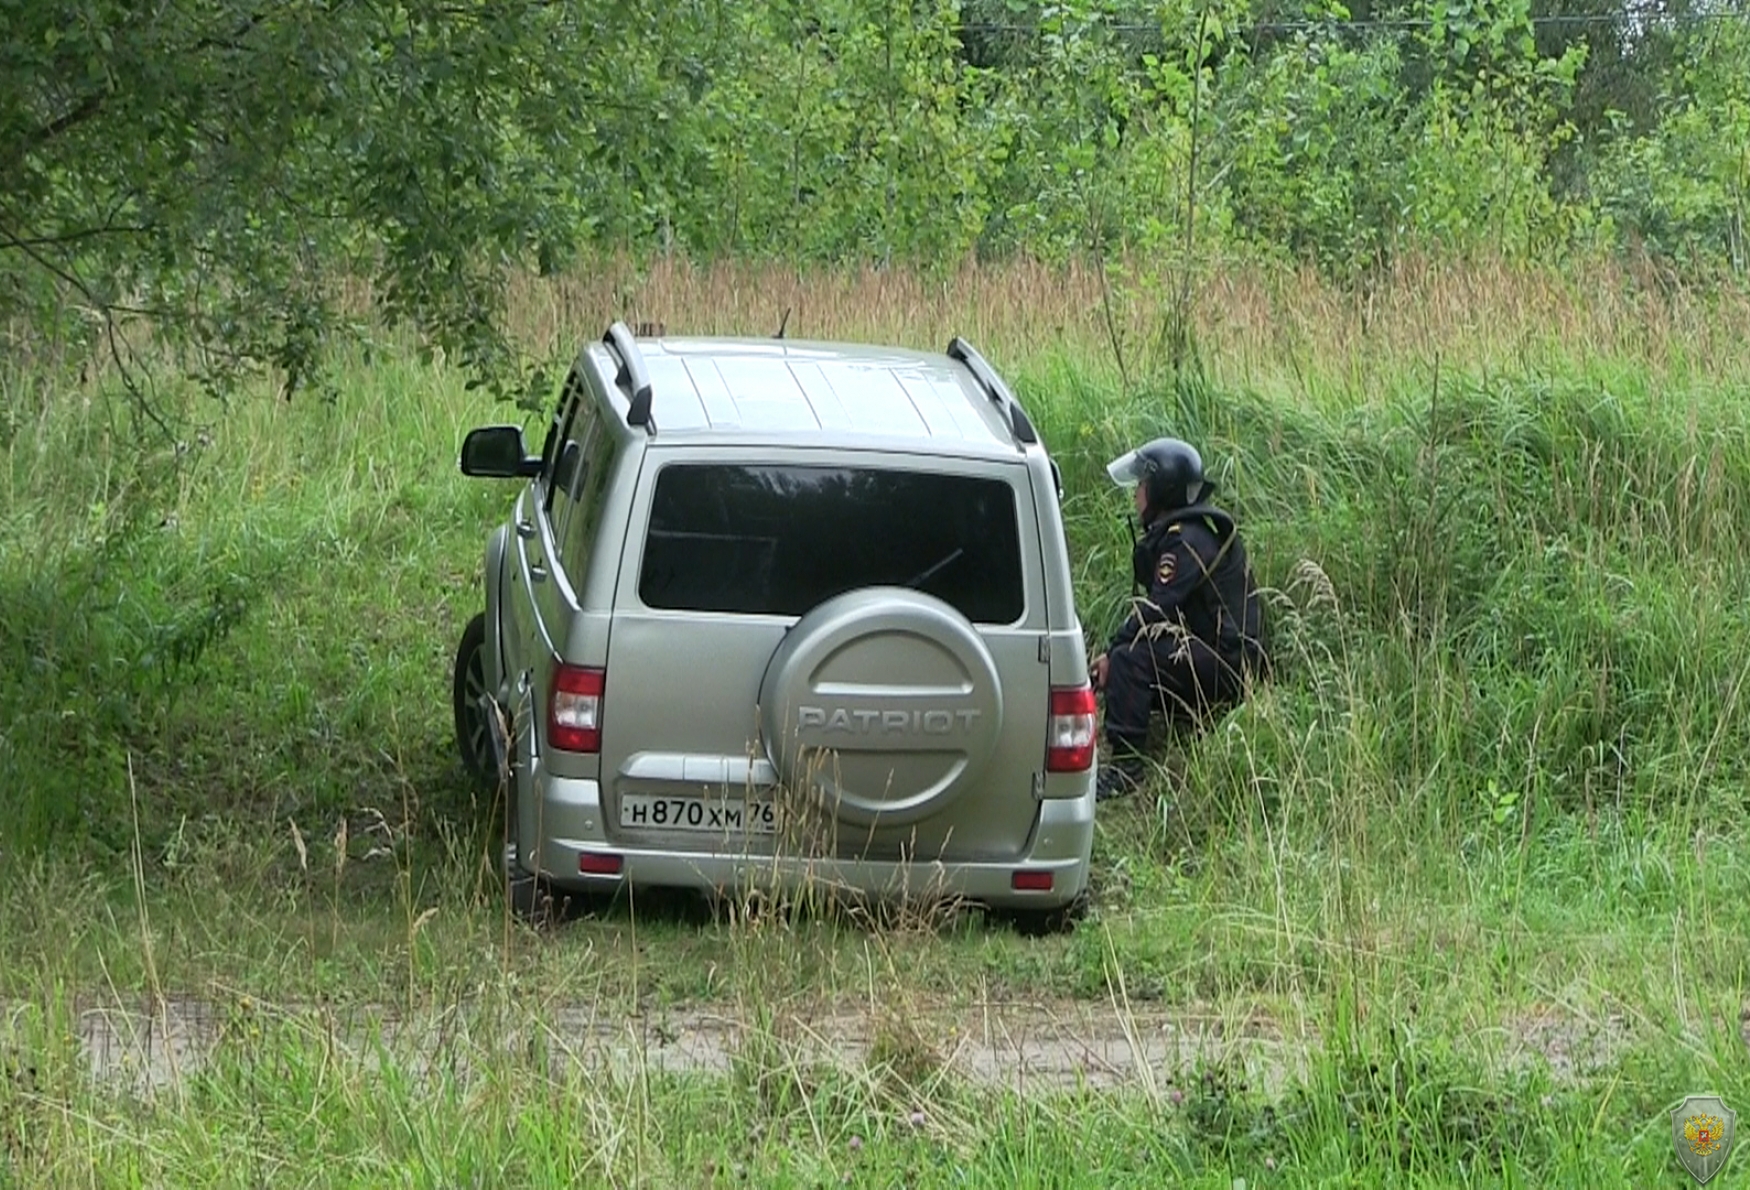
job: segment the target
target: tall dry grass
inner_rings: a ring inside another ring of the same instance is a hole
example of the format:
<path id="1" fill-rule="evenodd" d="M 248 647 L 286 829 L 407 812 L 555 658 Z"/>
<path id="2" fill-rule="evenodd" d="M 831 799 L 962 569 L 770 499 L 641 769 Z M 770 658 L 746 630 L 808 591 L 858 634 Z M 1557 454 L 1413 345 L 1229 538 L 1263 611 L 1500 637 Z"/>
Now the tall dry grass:
<path id="1" fill-rule="evenodd" d="M 1335 388 L 1352 399 L 1412 369 L 1423 372 L 1437 362 L 1478 373 L 1578 370 L 1624 364 L 1660 383 L 1702 384 L 1750 375 L 1750 287 L 1701 289 L 1684 284 L 1653 261 L 1606 254 L 1547 266 L 1491 257 L 1404 254 L 1363 284 L 1342 284 L 1315 270 L 1252 258 L 1199 261 L 1187 296 L 1195 362 L 1210 381 L 1306 394 Z M 671 334 L 786 335 L 940 348 L 954 335 L 966 336 L 1003 368 L 1025 367 L 1044 355 L 1075 359 L 1077 367 L 1143 384 L 1165 364 L 1166 331 L 1181 297 L 1176 264 L 1158 259 L 981 262 L 971 259 L 933 269 L 910 266 L 803 266 L 746 258 L 708 260 L 613 253 L 585 259 L 555 277 L 514 271 L 504 293 L 504 318 L 510 336 L 523 350 L 561 364 L 613 319 L 659 327 Z M 18 367 L 0 376 L 0 384 L 23 385 L 22 373 L 73 365 L 86 383 L 105 384 L 118 379 L 107 345 L 67 339 L 36 343 L 27 327 L 12 325 L 0 337 Z M 370 324 L 377 290 L 367 278 L 336 281 L 341 309 Z M 127 344 L 153 359 L 151 325 L 130 322 Z M 283 377 L 271 369 L 258 387 L 276 393 Z"/>
<path id="2" fill-rule="evenodd" d="M 1703 378 L 1737 375 L 1750 366 L 1750 291 L 1696 291 L 1670 281 L 1650 265 L 1603 257 L 1562 268 L 1525 266 L 1483 258 L 1452 260 L 1405 256 L 1365 289 L 1339 286 L 1309 268 L 1289 269 L 1248 262 L 1207 269 L 1192 289 L 1193 324 L 1203 363 L 1213 379 L 1254 383 L 1302 373 L 1355 378 L 1439 358 L 1483 370 L 1531 368 L 1633 358 L 1653 374 Z M 659 324 L 670 334 L 775 334 L 782 323 L 789 337 L 871 340 L 935 347 L 957 333 L 1008 359 L 1024 360 L 1055 349 L 1112 362 L 1114 338 L 1131 363 L 1148 367 L 1174 291 L 1159 269 L 1144 261 L 1052 265 L 1029 259 L 991 265 L 969 262 L 934 274 L 912 269 L 808 269 L 738 259 L 703 263 L 670 256 L 643 262 L 622 256 L 590 261 L 556 278 L 516 277 L 509 291 L 509 320 L 517 337 L 531 348 L 564 354 L 614 318 Z"/>

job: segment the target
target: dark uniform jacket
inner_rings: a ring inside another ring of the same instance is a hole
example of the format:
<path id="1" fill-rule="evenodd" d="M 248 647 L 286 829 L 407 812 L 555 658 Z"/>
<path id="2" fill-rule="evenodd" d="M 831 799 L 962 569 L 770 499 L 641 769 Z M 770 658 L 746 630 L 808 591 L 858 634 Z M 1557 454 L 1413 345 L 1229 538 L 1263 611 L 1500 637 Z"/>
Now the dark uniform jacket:
<path id="1" fill-rule="evenodd" d="M 1261 604 L 1246 552 L 1230 514 L 1209 505 L 1196 505 L 1170 514 L 1152 523 L 1133 549 L 1135 583 L 1146 594 L 1133 600 L 1133 610 L 1113 639 L 1110 652 L 1143 638 L 1170 654 L 1178 650 L 1186 632 L 1201 641 L 1234 671 L 1262 669 L 1265 663 Z"/>

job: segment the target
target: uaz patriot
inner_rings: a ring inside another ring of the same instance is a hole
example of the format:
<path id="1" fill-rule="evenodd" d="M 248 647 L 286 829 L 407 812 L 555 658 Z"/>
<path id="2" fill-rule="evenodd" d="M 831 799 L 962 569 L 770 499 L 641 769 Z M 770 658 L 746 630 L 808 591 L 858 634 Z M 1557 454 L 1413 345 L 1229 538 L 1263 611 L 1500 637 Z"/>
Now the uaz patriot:
<path id="1" fill-rule="evenodd" d="M 463 761 L 489 783 L 504 775 L 511 809 L 506 861 L 514 901 L 527 913 L 543 894 L 651 884 L 730 894 L 751 884 L 823 887 L 876 898 L 956 898 L 1038 925 L 1060 924 L 1086 894 L 1094 817 L 1095 711 L 1061 515 L 1058 470 L 1017 398 L 974 348 L 957 338 L 943 352 L 760 338 L 636 337 L 618 322 L 576 356 L 538 455 L 514 425 L 473 429 L 461 447 L 463 473 L 521 481 L 509 520 L 491 533 L 484 555 L 484 611 L 469 622 L 456 657 L 453 712 Z"/>

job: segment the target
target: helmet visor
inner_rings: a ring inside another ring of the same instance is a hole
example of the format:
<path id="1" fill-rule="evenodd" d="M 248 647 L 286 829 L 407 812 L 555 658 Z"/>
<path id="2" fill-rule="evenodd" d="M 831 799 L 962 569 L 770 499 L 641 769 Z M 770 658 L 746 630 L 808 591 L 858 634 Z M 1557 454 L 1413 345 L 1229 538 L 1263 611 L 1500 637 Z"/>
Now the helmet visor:
<path id="1" fill-rule="evenodd" d="M 1150 469 L 1148 463 L 1143 459 L 1140 450 L 1133 450 L 1108 463 L 1107 472 L 1113 483 L 1119 487 L 1130 488 L 1143 479 Z"/>

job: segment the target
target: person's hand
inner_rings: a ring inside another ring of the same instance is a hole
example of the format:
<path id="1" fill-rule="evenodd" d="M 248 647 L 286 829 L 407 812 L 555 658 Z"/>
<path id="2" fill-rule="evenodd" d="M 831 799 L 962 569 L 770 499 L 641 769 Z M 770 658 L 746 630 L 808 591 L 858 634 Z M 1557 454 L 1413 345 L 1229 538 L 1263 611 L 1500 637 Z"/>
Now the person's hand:
<path id="1" fill-rule="evenodd" d="M 1093 659 L 1090 667 L 1093 687 L 1097 690 L 1104 690 L 1106 684 L 1109 662 L 1106 654 L 1102 654 Z"/>

